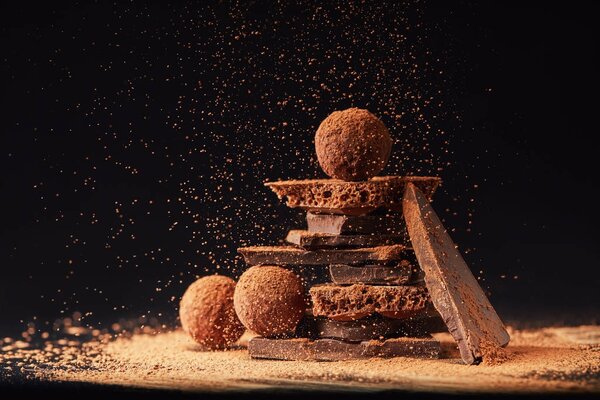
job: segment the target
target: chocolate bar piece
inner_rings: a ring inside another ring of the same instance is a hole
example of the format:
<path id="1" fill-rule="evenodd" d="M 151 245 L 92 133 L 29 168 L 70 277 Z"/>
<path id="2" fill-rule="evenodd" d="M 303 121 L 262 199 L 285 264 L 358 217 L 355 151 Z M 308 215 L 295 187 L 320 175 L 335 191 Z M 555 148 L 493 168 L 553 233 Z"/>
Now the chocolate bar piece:
<path id="1" fill-rule="evenodd" d="M 425 329 L 426 325 L 420 322 L 421 318 L 395 319 L 382 317 L 377 315 L 353 321 L 337 321 L 326 318 L 319 318 L 315 319 L 315 329 L 319 337 L 324 338 L 332 338 L 345 341 L 354 342 L 358 342 L 370 340 L 378 340 L 396 337 L 404 337 L 409 336 L 416 337 L 420 337 L 424 336 L 430 332 Z"/>
<path id="2" fill-rule="evenodd" d="M 399 214 L 373 214 L 358 216 L 331 214 L 322 214 L 308 211 L 306 217 L 308 232 L 325 233 L 336 235 L 357 234 L 395 234 L 399 236 L 406 236 L 406 230 L 403 221 Z"/>
<path id="3" fill-rule="evenodd" d="M 440 343 L 431 337 L 419 338 L 412 338 L 406 337 L 389 339 L 382 341 L 374 340 L 352 343 L 331 339 L 323 339 L 311 340 L 306 338 L 288 339 L 271 339 L 260 337 L 255 337 L 248 342 L 248 351 L 251 358 L 282 360 L 315 361 L 337 361 L 353 359 L 361 359 L 377 357 L 386 357 L 439 358 L 440 350 Z"/>
<path id="4" fill-rule="evenodd" d="M 457 342 L 463 361 L 468 364 L 478 363 L 485 355 L 486 350 L 494 351 L 494 347 L 500 347 L 508 344 L 510 337 L 503 324 L 440 221 L 427 199 L 416 186 L 408 183 L 403 201 L 403 209 L 409 234 L 418 261 L 425 274 L 425 282 L 430 293 L 433 304 L 446 323 L 449 331 Z"/>
<path id="5" fill-rule="evenodd" d="M 411 182 L 418 185 L 430 198 L 441 181 L 439 177 L 417 177 L 381 176 L 375 177 L 367 181 L 350 182 L 333 179 L 299 180 L 269 182 L 265 184 L 275 192 L 280 199 L 286 198 L 288 207 L 298 207 L 308 210 L 326 213 L 354 215 L 363 215 L 382 207 L 398 211 L 401 207 L 401 199 L 406 183 Z"/>
<path id="6" fill-rule="evenodd" d="M 304 231 L 306 230 L 290 230 L 286 238 L 287 242 L 309 249 L 345 247 L 368 247 L 397 244 L 404 242 L 404 237 L 396 235 L 335 235 L 323 233 Z"/>
<path id="7" fill-rule="evenodd" d="M 304 315 L 300 322 L 298 324 L 296 328 L 294 337 L 299 338 L 305 338 L 316 339 L 320 336 L 317 330 L 317 325 L 316 323 L 317 319 L 312 314 L 312 309 L 309 314 Z"/>
<path id="8" fill-rule="evenodd" d="M 384 262 L 401 259 L 406 247 L 402 245 L 390 245 L 364 248 L 348 249 L 316 250 L 307 250 L 291 246 L 254 246 L 239 248 L 238 250 L 243 256 L 246 262 L 250 265 L 315 265 L 338 264 L 356 264 L 370 262 Z"/>
<path id="9" fill-rule="evenodd" d="M 354 266 L 342 264 L 332 264 L 329 268 L 331 278 L 334 284 L 352 284 L 359 283 L 389 285 L 403 285 L 417 283 L 420 274 L 417 273 L 416 268 L 412 266 L 410 262 L 406 260 L 402 260 L 394 265 L 387 266 L 385 265 L 372 265 Z"/>
<path id="10" fill-rule="evenodd" d="M 326 318 L 309 315 L 305 315 L 298 325 L 294 337 L 315 339 L 320 338 L 330 338 L 352 342 L 357 342 L 375 339 L 383 339 L 395 337 L 423 337 L 436 332 L 447 332 L 447 327 L 437 311 L 431 306 L 417 316 L 403 319 L 386 318 L 379 315 L 375 315 L 352 321 L 337 321 Z"/>
<path id="11" fill-rule="evenodd" d="M 340 321 L 356 320 L 376 313 L 393 318 L 408 318 L 419 314 L 427 308 L 429 301 L 429 296 L 425 287 L 419 286 L 373 286 L 361 284 L 356 284 L 349 286 L 343 286 L 326 284 L 311 287 L 309 291 L 312 300 L 314 316 L 321 316 Z"/>

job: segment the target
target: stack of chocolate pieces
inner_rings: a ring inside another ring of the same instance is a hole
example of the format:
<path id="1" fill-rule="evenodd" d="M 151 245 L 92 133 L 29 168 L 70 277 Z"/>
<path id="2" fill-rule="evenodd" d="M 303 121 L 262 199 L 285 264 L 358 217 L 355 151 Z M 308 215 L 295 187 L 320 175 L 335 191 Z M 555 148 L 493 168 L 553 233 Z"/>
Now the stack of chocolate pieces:
<path id="1" fill-rule="evenodd" d="M 249 341 L 248 349 L 251 357 L 288 360 L 340 360 L 356 358 L 403 356 L 436 358 L 441 350 L 439 344 L 429 334 L 444 325 L 455 339 L 465 364 L 474 364 L 506 345 L 510 339 L 506 329 L 431 206 L 430 201 L 441 180 L 437 177 L 379 176 L 390 156 L 392 140 L 382 121 L 366 110 L 353 108 L 332 113 L 320 125 L 315 136 L 315 149 L 320 166 L 330 179 L 279 181 L 265 184 L 291 207 L 306 210 L 307 230 L 290 230 L 286 239 L 289 245 L 239 248 L 248 265 L 259 266 L 265 272 L 259 289 L 240 278 L 235 297 L 241 298 L 235 312 L 247 328 L 254 329 L 247 314 L 272 328 L 263 330 L 264 337 L 256 337 Z M 331 281 L 310 287 L 306 296 L 310 299 L 309 311 L 302 321 L 303 298 L 297 276 L 280 267 L 327 271 Z M 243 293 L 249 287 L 254 288 L 254 296 L 245 297 Z M 271 273 L 287 281 L 272 282 Z M 293 326 L 296 332 L 287 332 Z M 283 325 L 286 335 L 281 335 Z"/>
<path id="2" fill-rule="evenodd" d="M 400 198 L 405 182 L 414 182 L 430 197 L 439 183 L 439 178 L 399 177 L 379 177 L 367 182 L 347 182 L 335 180 L 317 180 L 278 182 L 266 184 L 281 197 L 306 210 L 307 230 L 290 230 L 286 239 L 289 245 L 282 246 L 252 246 L 238 249 L 249 265 L 274 265 L 314 269 L 320 268 L 328 272 L 330 282 L 313 286 L 308 291 L 311 306 L 293 338 L 253 338 L 249 344 L 250 355 L 255 358 L 294 360 L 339 360 L 357 358 L 404 356 L 430 358 L 439 356 L 440 344 L 430 336 L 430 332 L 442 330 L 444 325 L 431 303 L 422 273 L 411 249 L 401 213 L 394 212 L 397 204 L 389 199 Z M 305 202 L 308 197 L 314 198 L 311 206 Z"/>

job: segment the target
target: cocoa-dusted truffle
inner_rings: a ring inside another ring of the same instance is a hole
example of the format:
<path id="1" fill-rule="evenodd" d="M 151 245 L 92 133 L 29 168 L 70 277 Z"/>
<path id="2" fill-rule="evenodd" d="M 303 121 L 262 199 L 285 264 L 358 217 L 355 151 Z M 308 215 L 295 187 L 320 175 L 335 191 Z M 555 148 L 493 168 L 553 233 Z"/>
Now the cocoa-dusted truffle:
<path id="1" fill-rule="evenodd" d="M 390 156 L 392 142 L 388 130 L 381 120 L 367 110 L 356 108 L 352 108 L 341 111 L 336 111 L 331 114 L 320 124 L 315 137 L 315 146 L 318 160 L 325 173 L 331 177 L 347 181 L 357 181 L 366 180 L 376 175 L 383 170 Z"/>
<path id="2" fill-rule="evenodd" d="M 262 336 L 270 337 L 292 333 L 301 319 L 306 309 L 306 303 L 303 286 L 300 278 L 291 271 L 278 266 L 269 266 L 265 265 L 252 267 L 245 271 L 240 278 L 236 287 L 234 297 L 234 304 L 236 313 L 245 327 Z"/>
<path id="3" fill-rule="evenodd" d="M 215 275 L 201 278 L 190 285 L 181 299 L 179 313 L 182 326 L 185 332 L 189 334 L 194 340 L 208 350 L 221 349 L 231 345 L 240 338 L 244 331 L 244 327 L 237 318 L 233 304 L 233 296 L 235 289 L 235 281 L 225 276 Z"/>

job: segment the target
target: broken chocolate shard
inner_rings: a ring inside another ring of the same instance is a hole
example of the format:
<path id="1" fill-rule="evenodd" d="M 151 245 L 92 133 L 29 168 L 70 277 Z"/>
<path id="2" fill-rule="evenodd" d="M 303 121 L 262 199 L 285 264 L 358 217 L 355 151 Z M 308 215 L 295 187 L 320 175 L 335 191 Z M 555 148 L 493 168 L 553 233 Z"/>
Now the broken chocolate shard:
<path id="1" fill-rule="evenodd" d="M 403 209 L 410 238 L 418 261 L 425 274 L 425 282 L 430 294 L 433 304 L 444 320 L 448 328 L 458 345 L 463 361 L 468 364 L 478 363 L 484 356 L 487 348 L 506 346 L 510 339 L 509 335 L 500 319 L 462 257 L 434 211 L 421 191 L 415 185 L 407 184 L 403 201 Z"/>
<path id="2" fill-rule="evenodd" d="M 373 178 L 367 181 L 350 182 L 333 179 L 299 180 L 269 182 L 264 184 L 275 192 L 280 199 L 286 198 L 288 207 L 298 207 L 308 210 L 326 213 L 354 215 L 363 215 L 382 207 L 393 210 L 400 210 L 402 196 L 406 183 L 410 182 L 417 185 L 431 198 L 441 180 L 437 177 L 395 176 L 382 176 Z"/>
<path id="3" fill-rule="evenodd" d="M 250 265 L 316 265 L 339 264 L 356 264 L 370 262 L 385 262 L 402 259 L 406 247 L 402 245 L 390 245 L 364 248 L 348 249 L 314 250 L 307 250 L 291 246 L 255 246 L 238 248 L 238 250 L 243 256 L 246 262 Z"/>
<path id="4" fill-rule="evenodd" d="M 323 339 L 311 340 L 306 338 L 286 339 L 271 339 L 260 337 L 253 337 L 248 344 L 248 351 L 251 358 L 296 361 L 337 361 L 353 359 L 361 359 L 377 357 L 387 358 L 394 357 L 439 358 L 440 350 L 440 345 L 438 341 L 430 337 L 418 338 L 411 338 L 407 337 L 388 339 L 383 341 L 373 340 L 353 343 L 332 339 Z"/>
<path id="5" fill-rule="evenodd" d="M 355 234 L 366 235 L 370 234 L 377 235 L 382 234 L 403 236 L 407 238 L 407 234 L 401 214 L 372 214 L 360 216 L 329 214 L 325 214 L 308 211 L 306 217 L 307 224 L 309 232 L 321 233 L 337 235 L 342 235 Z"/>
<path id="6" fill-rule="evenodd" d="M 356 320 L 377 313 L 394 318 L 409 318 L 425 311 L 429 302 L 429 296 L 425 287 L 419 286 L 375 286 L 360 284 L 356 284 L 349 286 L 343 286 L 328 284 L 312 286 L 309 291 L 312 300 L 314 316 L 320 316 L 340 321 Z"/>
<path id="7" fill-rule="evenodd" d="M 286 241 L 304 248 L 310 249 L 327 248 L 352 247 L 368 247 L 388 245 L 403 243 L 405 239 L 401 236 L 393 235 L 335 235 L 323 233 L 311 232 L 303 230 L 290 230 L 286 238 Z"/>
<path id="8" fill-rule="evenodd" d="M 354 266 L 342 264 L 332 264 L 329 268 L 331 278 L 333 283 L 340 284 L 352 284 L 359 283 L 385 285 L 403 285 L 417 283 L 420 275 L 414 271 L 415 268 L 406 260 L 402 260 L 395 265 L 386 266 L 384 265 L 374 265 Z"/>

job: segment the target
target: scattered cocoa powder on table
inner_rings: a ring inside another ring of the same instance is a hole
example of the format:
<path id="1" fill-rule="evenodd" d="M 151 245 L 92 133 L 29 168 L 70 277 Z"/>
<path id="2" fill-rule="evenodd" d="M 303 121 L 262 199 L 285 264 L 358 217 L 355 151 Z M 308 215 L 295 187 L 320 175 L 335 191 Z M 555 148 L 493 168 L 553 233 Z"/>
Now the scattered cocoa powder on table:
<path id="1" fill-rule="evenodd" d="M 117 339 L 97 338 L 82 342 L 70 341 L 48 343 L 42 348 L 32 349 L 14 342 L 5 345 L 0 353 L 0 364 L 4 369 L 4 374 L 21 373 L 42 381 L 71 381 L 102 384 L 112 384 L 148 388 L 163 388 L 196 391 L 245 390 L 284 387 L 294 389 L 326 390 L 345 389 L 369 390 L 394 389 L 446 392 L 511 392 L 526 393 L 585 392 L 600 393 L 600 326 L 583 326 L 575 328 L 548 328 L 520 331 L 510 329 L 513 340 L 506 350 L 506 360 L 500 364 L 471 366 L 462 364 L 455 346 L 449 334 L 435 334 L 443 344 L 444 358 L 432 360 L 405 358 L 355 360 L 335 362 L 309 362 L 253 360 L 243 348 L 228 351 L 202 352 L 181 330 L 159 333 L 138 333 Z"/>

